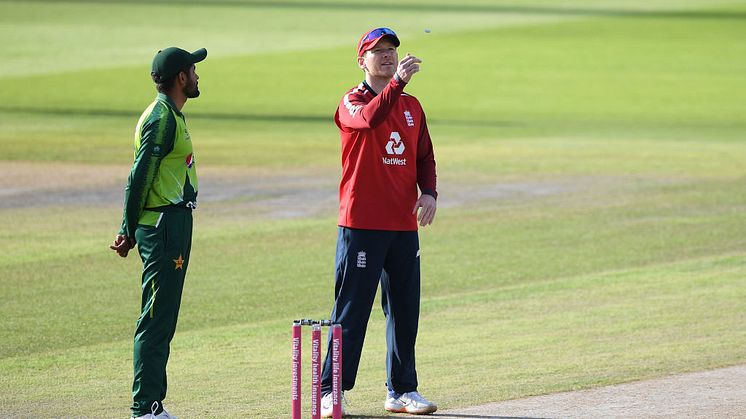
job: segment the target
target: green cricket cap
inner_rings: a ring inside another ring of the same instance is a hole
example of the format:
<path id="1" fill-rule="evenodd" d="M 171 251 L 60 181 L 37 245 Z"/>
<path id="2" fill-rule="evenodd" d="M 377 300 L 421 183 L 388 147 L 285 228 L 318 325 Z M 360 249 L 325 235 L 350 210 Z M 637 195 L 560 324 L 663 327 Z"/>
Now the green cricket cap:
<path id="1" fill-rule="evenodd" d="M 152 65 L 152 75 L 156 76 L 160 79 L 167 79 L 190 67 L 193 64 L 203 61 L 207 55 L 207 50 L 202 48 L 191 53 L 182 49 L 175 47 L 171 47 L 158 51 L 153 60 Z"/>

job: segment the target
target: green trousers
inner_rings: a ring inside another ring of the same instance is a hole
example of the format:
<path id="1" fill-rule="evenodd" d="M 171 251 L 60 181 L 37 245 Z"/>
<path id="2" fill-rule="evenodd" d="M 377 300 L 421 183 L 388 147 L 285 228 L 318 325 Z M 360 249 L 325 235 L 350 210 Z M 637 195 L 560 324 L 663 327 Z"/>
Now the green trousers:
<path id="1" fill-rule="evenodd" d="M 139 224 L 136 233 L 136 239 L 143 264 L 141 312 L 134 336 L 134 360 L 133 404 L 131 408 L 133 417 L 162 411 L 162 400 L 166 397 L 167 387 L 166 366 L 169 358 L 170 344 L 175 332 L 184 282 L 190 255 L 192 235 L 192 210 L 179 208 L 166 208 L 159 216 L 158 221 L 152 226 Z"/>

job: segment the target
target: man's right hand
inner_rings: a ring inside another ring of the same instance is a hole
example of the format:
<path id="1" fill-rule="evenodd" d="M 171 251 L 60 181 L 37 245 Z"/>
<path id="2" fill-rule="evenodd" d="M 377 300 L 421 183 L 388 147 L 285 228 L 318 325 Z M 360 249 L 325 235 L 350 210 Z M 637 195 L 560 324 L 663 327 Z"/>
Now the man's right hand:
<path id="1" fill-rule="evenodd" d="M 422 60 L 418 58 L 407 53 L 405 57 L 401 60 L 399 64 L 396 72 L 400 79 L 406 83 L 407 83 L 411 80 L 412 76 L 420 70 L 420 64 Z"/>
<path id="2" fill-rule="evenodd" d="M 119 256 L 124 258 L 127 257 L 129 250 L 135 246 L 135 241 L 127 236 L 121 234 L 117 234 L 112 244 L 109 246 L 112 250 L 116 251 Z"/>

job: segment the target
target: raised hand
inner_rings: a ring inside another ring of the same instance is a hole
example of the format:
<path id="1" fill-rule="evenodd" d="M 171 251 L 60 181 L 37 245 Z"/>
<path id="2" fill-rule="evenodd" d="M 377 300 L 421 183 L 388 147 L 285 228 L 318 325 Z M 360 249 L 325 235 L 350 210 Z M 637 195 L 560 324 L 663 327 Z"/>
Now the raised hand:
<path id="1" fill-rule="evenodd" d="M 407 53 L 405 57 L 400 61 L 396 72 L 400 79 L 406 83 L 407 83 L 411 80 L 412 76 L 420 70 L 420 64 L 422 60 L 414 56 Z"/>

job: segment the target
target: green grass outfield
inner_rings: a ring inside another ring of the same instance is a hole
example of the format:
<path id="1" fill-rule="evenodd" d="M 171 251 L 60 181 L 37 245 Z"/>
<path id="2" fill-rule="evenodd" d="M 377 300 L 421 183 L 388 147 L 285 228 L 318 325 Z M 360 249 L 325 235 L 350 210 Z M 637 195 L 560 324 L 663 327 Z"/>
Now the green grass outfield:
<path id="1" fill-rule="evenodd" d="M 274 201 L 261 194 L 212 195 L 208 185 L 243 186 L 278 180 L 333 196 L 339 170 L 339 141 L 331 117 L 342 94 L 362 79 L 353 59 L 356 39 L 369 27 L 388 25 L 402 35 L 401 52 L 418 54 L 425 62 L 408 89 L 426 108 L 438 162 L 441 206 L 434 225 L 421 231 L 423 270 L 422 313 L 417 353 L 421 392 L 448 409 L 544 393 L 579 389 L 746 362 L 746 32 L 746 1 L 413 1 L 255 1 L 84 1 L 0 1 L 0 220 L 0 417 L 127 417 L 130 402 L 132 334 L 139 307 L 139 258 L 119 259 L 107 248 L 120 223 L 122 191 L 131 162 L 132 131 L 138 116 L 154 95 L 147 72 L 154 51 L 173 44 L 189 49 L 208 48 L 210 57 L 198 66 L 202 96 L 185 107 L 206 197 L 195 214 L 195 239 L 176 337 L 173 342 L 166 407 L 180 417 L 287 417 L 290 397 L 290 321 L 296 317 L 327 317 L 332 303 L 336 212 L 332 203 L 315 212 L 294 208 L 262 208 Z M 383 316 L 375 306 L 356 388 L 348 394 L 350 414 L 381 417 L 385 382 Z M 47 197 L 57 193 L 74 197 L 57 203 Z M 154 16 L 174 16 L 158 24 Z M 303 375 L 306 397 L 310 374 Z"/>

